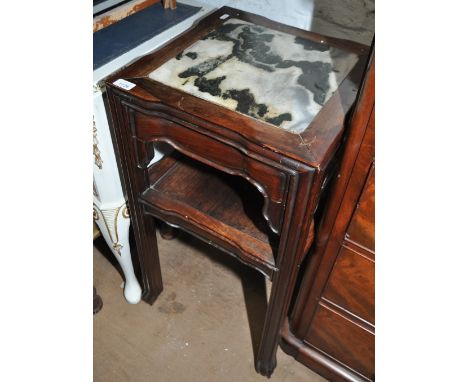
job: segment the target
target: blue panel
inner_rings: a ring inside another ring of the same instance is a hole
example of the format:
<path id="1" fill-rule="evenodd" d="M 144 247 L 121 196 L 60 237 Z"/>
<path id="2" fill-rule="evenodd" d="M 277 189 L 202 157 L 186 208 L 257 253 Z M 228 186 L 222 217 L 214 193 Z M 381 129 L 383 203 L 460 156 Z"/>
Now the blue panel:
<path id="1" fill-rule="evenodd" d="M 98 31 L 93 34 L 93 70 L 98 68 L 155 36 L 165 30 L 184 20 L 198 12 L 201 8 L 178 3 L 176 10 L 164 9 L 161 3 L 157 3 L 148 7 L 109 26 Z"/>

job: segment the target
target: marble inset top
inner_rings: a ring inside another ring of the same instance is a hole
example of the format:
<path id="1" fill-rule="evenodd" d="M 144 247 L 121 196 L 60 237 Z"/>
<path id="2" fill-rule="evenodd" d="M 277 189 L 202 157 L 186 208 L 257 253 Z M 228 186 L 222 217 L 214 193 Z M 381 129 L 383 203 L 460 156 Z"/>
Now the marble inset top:
<path id="1" fill-rule="evenodd" d="M 222 106 L 268 123 L 293 133 L 303 132 L 336 90 L 342 81 L 358 61 L 357 55 L 323 44 L 232 18 L 176 56 L 165 63 L 149 74 L 150 78 L 169 86 Z"/>

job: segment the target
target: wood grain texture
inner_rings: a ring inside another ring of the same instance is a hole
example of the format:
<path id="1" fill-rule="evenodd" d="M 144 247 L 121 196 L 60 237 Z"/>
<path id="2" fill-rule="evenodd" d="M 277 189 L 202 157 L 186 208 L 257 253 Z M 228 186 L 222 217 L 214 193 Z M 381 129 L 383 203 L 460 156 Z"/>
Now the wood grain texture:
<path id="1" fill-rule="evenodd" d="M 358 253 L 344 246 L 341 249 L 323 293 L 323 297 L 333 303 L 372 324 L 375 324 L 375 278 L 374 280 L 375 267 L 374 262 Z"/>
<path id="2" fill-rule="evenodd" d="M 304 340 L 312 346 L 320 350 L 364 377 L 370 379 L 374 379 L 374 346 L 374 334 L 359 326 L 325 305 L 319 304 L 314 320 Z"/>
<path id="3" fill-rule="evenodd" d="M 373 255 L 375 250 L 375 178 L 374 167 L 373 165 L 370 171 L 368 180 L 357 205 L 346 234 L 346 239 L 364 248 Z"/>
<path id="4" fill-rule="evenodd" d="M 247 147 L 232 143 L 227 145 L 223 139 L 214 135 L 200 134 L 200 130 L 186 127 L 171 120 L 166 119 L 164 114 L 158 113 L 158 118 L 152 118 L 142 113 L 134 113 L 135 118 L 132 122 L 133 133 L 139 142 L 164 142 L 197 160 L 232 174 L 241 176 L 252 183 L 261 193 L 264 197 L 263 214 L 270 227 L 275 233 L 279 232 L 284 211 L 284 205 L 287 182 L 287 177 L 282 170 L 281 166 L 272 161 L 267 161 L 262 157 L 249 154 Z M 149 158 L 144 148 L 140 147 L 140 156 L 143 156 L 143 161 L 149 162 Z"/>
<path id="5" fill-rule="evenodd" d="M 321 351 L 313 347 L 296 337 L 290 330 L 289 324 L 286 320 L 281 331 L 281 347 L 286 353 L 292 356 L 298 361 L 311 369 L 330 381 L 367 382 L 368 379 L 353 372 L 348 368 Z"/>
<path id="6" fill-rule="evenodd" d="M 259 269 L 265 274 L 270 277 L 276 268 L 274 256 L 278 241 L 276 235 L 271 234 L 267 225 L 261 214 L 262 196 L 248 182 L 239 177 L 228 175 L 200 163 L 193 161 L 186 157 L 179 156 L 176 161 L 169 157 L 163 159 L 150 169 L 151 186 L 141 195 L 142 202 L 149 207 L 145 210 L 151 214 L 155 213 L 157 217 L 176 225 L 184 223 L 191 225 L 191 230 L 196 230 L 200 236 L 209 233 L 208 242 L 213 236 L 220 240 L 225 241 L 232 251 L 239 254 L 244 262 Z M 159 167 L 167 168 L 166 172 L 158 171 Z M 166 165 L 169 161 L 173 164 L 170 168 Z M 152 175 L 157 172 L 159 177 Z M 190 182 L 185 181 L 190 178 Z"/>

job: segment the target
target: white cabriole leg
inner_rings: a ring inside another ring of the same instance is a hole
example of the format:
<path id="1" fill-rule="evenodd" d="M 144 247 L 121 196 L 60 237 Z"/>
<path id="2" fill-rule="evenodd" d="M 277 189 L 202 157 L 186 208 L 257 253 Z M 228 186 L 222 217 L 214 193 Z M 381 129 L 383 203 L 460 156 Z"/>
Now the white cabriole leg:
<path id="1" fill-rule="evenodd" d="M 123 271 L 125 278 L 124 296 L 129 303 L 134 304 L 140 302 L 142 290 L 134 274 L 129 243 L 129 233 L 130 221 L 127 207 L 125 203 L 119 207 L 111 209 L 99 209 L 95 204 L 93 208 L 93 219 L 98 226 L 107 244 L 118 261 Z"/>

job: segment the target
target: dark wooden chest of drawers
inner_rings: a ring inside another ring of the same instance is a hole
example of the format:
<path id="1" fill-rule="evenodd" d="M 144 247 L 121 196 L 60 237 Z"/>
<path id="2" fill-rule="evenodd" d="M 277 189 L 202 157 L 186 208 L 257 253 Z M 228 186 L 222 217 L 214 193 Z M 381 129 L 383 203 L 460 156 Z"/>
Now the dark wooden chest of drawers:
<path id="1" fill-rule="evenodd" d="M 375 257 L 374 232 L 374 195 L 375 183 L 374 160 L 374 61 L 372 56 L 367 74 L 351 124 L 338 175 L 334 181 L 318 231 L 316 245 L 304 274 L 294 306 L 282 331 L 282 346 L 284 350 L 309 367 L 332 381 L 366 381 L 375 379 L 374 364 L 374 331 L 375 325 L 374 302 L 374 279 Z"/>

